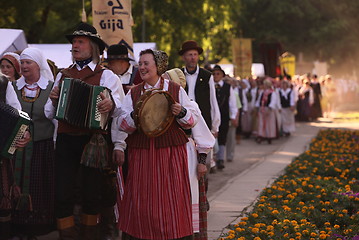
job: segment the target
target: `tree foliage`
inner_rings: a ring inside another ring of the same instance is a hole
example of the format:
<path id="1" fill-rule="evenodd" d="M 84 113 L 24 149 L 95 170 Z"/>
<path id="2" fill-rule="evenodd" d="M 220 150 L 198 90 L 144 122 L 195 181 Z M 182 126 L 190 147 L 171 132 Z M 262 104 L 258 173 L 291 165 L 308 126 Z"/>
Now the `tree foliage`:
<path id="1" fill-rule="evenodd" d="M 359 30 L 357 26 L 359 22 L 359 2 L 350 0 L 286 0 L 194 0 L 190 1 L 174 0 L 132 0 L 132 14 L 134 19 L 133 34 L 135 42 L 141 42 L 143 38 L 148 42 L 156 42 L 158 48 L 164 50 L 169 53 L 171 67 L 182 65 L 178 52 L 183 41 L 191 39 L 196 40 L 204 49 L 204 53 L 201 57 L 201 62 L 218 62 L 223 58 L 232 59 L 231 41 L 233 37 L 243 37 L 253 39 L 253 50 L 254 62 L 261 61 L 259 47 L 261 43 L 280 42 L 285 50 L 296 54 L 303 53 L 306 59 L 312 61 L 316 60 L 327 61 L 333 65 L 332 69 L 341 68 L 349 72 L 357 67 L 356 60 L 359 56 L 359 51 L 356 43 L 359 36 Z M 64 35 L 69 33 L 81 20 L 82 1 L 76 0 L 64 0 L 60 1 L 40 0 L 35 1 L 18 0 L 14 1 L 2 1 L 0 27 L 7 28 L 20 28 L 24 30 L 29 43 L 57 43 L 66 42 Z M 86 11 L 91 23 L 91 1 L 85 0 Z M 142 33 L 145 25 L 145 34 Z"/>

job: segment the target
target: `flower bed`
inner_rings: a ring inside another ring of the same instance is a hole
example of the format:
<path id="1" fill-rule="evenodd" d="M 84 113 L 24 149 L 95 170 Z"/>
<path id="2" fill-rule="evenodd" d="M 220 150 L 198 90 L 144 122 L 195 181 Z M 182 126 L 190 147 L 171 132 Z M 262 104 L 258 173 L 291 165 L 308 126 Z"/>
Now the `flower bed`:
<path id="1" fill-rule="evenodd" d="M 248 239 L 260 240 L 302 239 L 310 240 L 321 239 L 351 239 L 359 240 L 359 135 L 359 131 L 339 130 L 330 129 L 320 131 L 317 137 L 313 139 L 308 150 L 296 158 L 285 170 L 284 174 L 280 177 L 269 187 L 264 189 L 253 209 L 235 225 L 228 226 L 231 230 L 221 239 L 237 239 L 241 240 Z"/>

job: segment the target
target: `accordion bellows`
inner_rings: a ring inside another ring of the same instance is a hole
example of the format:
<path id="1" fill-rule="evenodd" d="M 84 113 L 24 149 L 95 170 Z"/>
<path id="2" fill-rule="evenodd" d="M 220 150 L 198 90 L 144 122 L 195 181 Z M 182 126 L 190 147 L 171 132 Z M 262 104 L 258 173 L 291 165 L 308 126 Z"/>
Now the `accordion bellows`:
<path id="1" fill-rule="evenodd" d="M 0 153 L 3 157 L 10 158 L 14 154 L 16 149 L 15 145 L 17 140 L 22 138 L 25 132 L 28 128 L 31 122 L 31 120 L 27 113 L 20 110 L 16 109 L 9 105 L 1 102 L 0 103 Z"/>
<path id="2" fill-rule="evenodd" d="M 105 130 L 107 127 L 108 114 L 101 114 L 98 110 L 97 104 L 101 101 L 100 93 L 103 92 L 106 97 L 110 97 L 110 90 L 105 87 L 101 86 L 96 86 L 88 84 L 78 79 L 68 78 L 64 78 L 61 84 L 60 89 L 60 96 L 55 118 L 59 120 L 62 120 L 70 124 L 75 126 L 80 127 L 91 129 L 100 129 Z"/>

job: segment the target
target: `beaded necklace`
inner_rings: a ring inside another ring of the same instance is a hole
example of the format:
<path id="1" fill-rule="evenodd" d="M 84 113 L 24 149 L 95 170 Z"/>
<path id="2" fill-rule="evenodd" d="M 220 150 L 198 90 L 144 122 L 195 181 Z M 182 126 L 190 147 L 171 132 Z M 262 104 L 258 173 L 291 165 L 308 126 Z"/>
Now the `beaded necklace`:
<path id="1" fill-rule="evenodd" d="M 25 102 L 29 102 L 31 103 L 36 101 L 40 93 L 40 89 L 41 90 L 39 86 L 33 87 L 35 88 L 30 88 L 26 86 L 23 89 L 22 87 L 21 94 L 22 98 Z M 33 97 L 27 97 L 25 92 L 25 88 L 29 90 L 34 91 L 36 90 L 36 94 L 35 97 L 31 98 Z"/>

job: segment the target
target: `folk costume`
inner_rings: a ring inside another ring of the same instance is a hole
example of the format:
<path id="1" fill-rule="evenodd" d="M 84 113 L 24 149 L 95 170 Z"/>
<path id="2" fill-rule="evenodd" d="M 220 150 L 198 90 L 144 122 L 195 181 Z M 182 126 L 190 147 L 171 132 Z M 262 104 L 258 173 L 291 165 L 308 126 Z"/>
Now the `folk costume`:
<path id="1" fill-rule="evenodd" d="M 207 156 L 213 148 L 215 143 L 215 139 L 213 135 L 210 131 L 204 119 L 201 114 L 198 114 L 198 122 L 191 130 L 191 134 L 187 136 L 189 140 L 186 144 L 187 148 L 189 175 L 191 190 L 192 212 L 193 230 L 196 240 L 208 239 L 207 228 L 207 200 L 205 182 L 206 176 L 204 176 L 199 179 L 197 173 L 197 168 L 198 164 L 206 164 L 206 160 Z M 186 80 L 183 73 L 180 69 L 176 68 L 167 71 L 166 73 L 169 79 L 179 84 L 184 88 L 186 85 Z M 191 102 L 198 112 L 200 112 L 198 104 L 193 101 Z"/>
<path id="2" fill-rule="evenodd" d="M 218 137 L 217 141 L 218 141 L 219 148 L 216 159 L 217 163 L 217 168 L 223 168 L 224 166 L 225 146 L 226 145 L 228 129 L 229 129 L 230 119 L 236 119 L 237 114 L 238 112 L 237 103 L 234 92 L 233 88 L 227 83 L 222 80 L 216 83 L 216 95 L 218 103 L 219 109 L 220 107 L 221 124 L 219 128 Z"/>
<path id="3" fill-rule="evenodd" d="M 245 99 L 247 103 L 248 104 L 243 104 L 243 112 L 241 120 L 242 128 L 242 132 L 246 138 L 250 137 L 254 128 L 257 116 L 255 106 L 256 101 L 259 95 L 259 91 L 257 86 L 252 88 L 246 88 L 243 95 L 243 99 Z"/>
<path id="4" fill-rule="evenodd" d="M 308 81 L 307 79 L 307 83 L 300 87 L 298 91 L 298 95 L 297 110 L 296 120 L 301 121 L 310 121 L 311 119 L 311 107 L 314 102 L 314 95 L 313 90 L 310 86 Z"/>
<path id="5" fill-rule="evenodd" d="M 13 207 L 14 200 L 13 197 L 14 195 L 12 190 L 14 190 L 14 169 L 12 160 L 4 157 L 0 156 L 0 212 L 0 239 L 6 239 L 10 238 L 11 232 L 11 211 Z M 0 73 L 0 102 L 5 103 L 17 109 L 21 109 L 21 105 L 18 99 L 13 87 L 11 83 L 6 76 Z"/>
<path id="6" fill-rule="evenodd" d="M 55 209 L 57 220 L 57 225 L 61 239 L 76 238 L 77 234 L 75 226 L 73 213 L 75 204 L 80 203 L 82 207 L 81 224 L 83 239 L 97 239 L 98 230 L 97 225 L 100 211 L 103 206 L 114 206 L 116 202 L 116 194 L 115 189 L 104 188 L 104 183 L 108 180 L 106 172 L 111 164 L 109 157 L 112 149 L 109 145 L 111 141 L 107 131 L 96 131 L 85 128 L 77 127 L 61 120 L 58 126 L 56 145 L 56 202 Z M 93 60 L 97 56 L 92 56 L 91 58 L 83 61 L 75 61 L 70 67 L 63 70 L 57 75 L 54 86 L 58 86 L 64 77 L 67 77 L 79 79 L 91 85 L 108 87 L 111 91 L 111 96 L 115 109 L 110 117 L 116 115 L 116 110 L 120 105 L 120 101 L 124 95 L 119 79 L 113 72 L 101 66 Z M 85 36 L 97 44 L 101 53 L 104 51 L 105 44 L 98 35 L 95 28 L 85 23 L 81 23 L 72 35 L 66 35 L 67 39 L 71 42 L 74 37 L 79 36 Z M 51 119 L 54 117 L 55 109 L 50 98 L 46 105 L 46 111 L 47 117 Z M 96 158 L 92 158 L 91 152 L 97 152 L 101 154 Z M 95 164 L 98 160 L 102 164 Z"/>
<path id="7" fill-rule="evenodd" d="M 311 107 L 311 117 L 312 119 L 316 119 L 320 117 L 323 117 L 323 114 L 321 104 L 322 95 L 320 83 L 319 82 L 315 80 L 310 83 L 311 88 L 312 86 L 314 97 L 314 102 L 312 106 Z"/>
<path id="8" fill-rule="evenodd" d="M 274 109 L 276 108 L 277 100 L 276 98 L 277 96 L 272 88 L 267 88 L 262 91 L 256 103 L 256 107 L 258 108 L 258 135 L 257 142 L 260 143 L 262 139 L 267 139 L 268 143 L 271 143 L 271 140 L 276 137 L 277 132 L 276 119 Z"/>
<path id="9" fill-rule="evenodd" d="M 126 236 L 124 239 L 176 239 L 193 235 L 192 223 L 191 197 L 189 180 L 186 145 L 188 138 L 180 128 L 180 126 L 186 129 L 194 126 L 197 121 L 197 114 L 184 90 L 177 84 L 161 77 L 153 87 L 144 82 L 131 89 L 124 99 L 121 109 L 122 113 L 118 119 L 120 129 L 130 134 L 126 140 L 128 146 L 129 170 L 125 186 L 124 198 L 121 205 L 120 228 Z M 136 102 L 143 93 L 152 88 L 159 88 L 168 91 L 187 111 L 183 117 L 175 119 L 169 129 L 164 134 L 157 137 L 150 138 L 137 128 L 132 117 Z"/>
<path id="10" fill-rule="evenodd" d="M 280 89 L 279 91 L 281 106 L 281 115 L 282 129 L 284 136 L 288 136 L 295 131 L 295 120 L 294 109 L 296 105 L 295 100 L 294 90 L 290 88 L 285 88 L 287 89 Z"/>
<path id="11" fill-rule="evenodd" d="M 44 112 L 44 108 L 53 85 L 53 76 L 46 60 L 38 49 L 34 48 L 27 48 L 21 53 L 20 60 L 33 60 L 40 68 L 40 78 L 36 83 L 29 84 L 23 76 L 13 83 L 14 88 L 23 111 L 27 112 L 32 120 L 30 131 L 32 139 L 28 145 L 22 150 L 18 149 L 15 158 L 15 182 L 21 193 L 11 220 L 15 226 L 16 233 L 22 233 L 28 235 L 42 235 L 54 230 L 54 225 L 55 221 L 54 214 L 54 145 L 53 138 L 55 125 L 51 120 L 47 119 Z"/>

